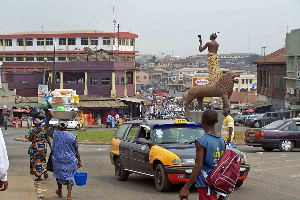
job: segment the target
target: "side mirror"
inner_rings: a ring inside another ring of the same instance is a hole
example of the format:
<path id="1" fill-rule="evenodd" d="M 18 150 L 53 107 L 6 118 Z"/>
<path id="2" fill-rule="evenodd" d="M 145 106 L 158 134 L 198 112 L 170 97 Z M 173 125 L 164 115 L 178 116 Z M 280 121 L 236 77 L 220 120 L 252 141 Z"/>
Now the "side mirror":
<path id="1" fill-rule="evenodd" d="M 147 145 L 151 144 L 151 142 L 145 138 L 138 138 L 136 141 L 137 144 L 142 144 L 143 145 L 147 144 Z"/>

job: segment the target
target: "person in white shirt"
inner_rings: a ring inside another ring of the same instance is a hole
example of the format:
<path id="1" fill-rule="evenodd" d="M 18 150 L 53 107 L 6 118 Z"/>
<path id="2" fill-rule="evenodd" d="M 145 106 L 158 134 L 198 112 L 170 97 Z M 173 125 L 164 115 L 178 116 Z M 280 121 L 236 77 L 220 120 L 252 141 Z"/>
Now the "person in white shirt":
<path id="1" fill-rule="evenodd" d="M 0 189 L 1 187 L 0 191 L 4 191 L 8 188 L 7 173 L 9 166 L 9 162 L 6 147 L 5 143 L 1 129 L 0 130 Z"/>

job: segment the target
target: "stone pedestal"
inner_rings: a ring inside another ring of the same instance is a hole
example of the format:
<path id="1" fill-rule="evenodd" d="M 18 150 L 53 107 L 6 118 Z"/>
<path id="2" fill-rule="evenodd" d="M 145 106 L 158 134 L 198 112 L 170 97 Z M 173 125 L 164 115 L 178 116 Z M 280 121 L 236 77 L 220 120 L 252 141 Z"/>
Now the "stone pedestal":
<path id="1" fill-rule="evenodd" d="M 192 111 L 188 112 L 185 112 L 185 117 L 186 117 L 192 121 L 196 122 L 201 123 L 201 121 L 202 115 L 204 111 Z M 220 133 L 221 133 L 221 130 L 224 118 L 223 111 L 221 110 L 215 110 L 218 114 L 218 122 L 215 126 L 215 130 Z"/>

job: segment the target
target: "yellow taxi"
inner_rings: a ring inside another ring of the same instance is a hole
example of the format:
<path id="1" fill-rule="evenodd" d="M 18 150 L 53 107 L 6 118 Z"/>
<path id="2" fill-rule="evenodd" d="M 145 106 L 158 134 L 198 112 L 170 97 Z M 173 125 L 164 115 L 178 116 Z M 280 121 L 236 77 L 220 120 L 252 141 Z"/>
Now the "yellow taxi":
<path id="1" fill-rule="evenodd" d="M 167 191 L 171 188 L 172 184 L 184 183 L 188 180 L 195 162 L 195 140 L 205 134 L 201 124 L 194 122 L 190 122 L 185 119 L 177 119 L 175 120 L 137 120 L 125 122 L 120 126 L 111 142 L 110 151 L 110 159 L 115 168 L 115 175 L 118 180 L 123 181 L 127 180 L 130 173 L 135 173 L 152 177 L 154 177 L 156 187 L 158 191 Z M 241 186 L 244 179 L 246 179 L 251 166 L 246 161 L 245 156 L 241 153 L 239 153 L 242 158 L 242 166 L 240 172 L 240 176 L 238 180 L 237 186 Z"/>

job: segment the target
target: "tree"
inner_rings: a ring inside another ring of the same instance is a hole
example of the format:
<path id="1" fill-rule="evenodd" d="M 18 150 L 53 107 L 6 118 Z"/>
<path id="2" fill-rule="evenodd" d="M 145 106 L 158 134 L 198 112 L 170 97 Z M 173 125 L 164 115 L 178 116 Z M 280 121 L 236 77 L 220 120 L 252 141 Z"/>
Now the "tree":
<path id="1" fill-rule="evenodd" d="M 157 60 L 156 56 L 153 56 L 147 61 L 151 62 L 155 62 Z"/>
<path id="2" fill-rule="evenodd" d="M 257 54 L 251 54 L 250 56 L 245 58 L 245 62 L 248 64 L 254 64 L 252 63 L 261 57 Z"/>

